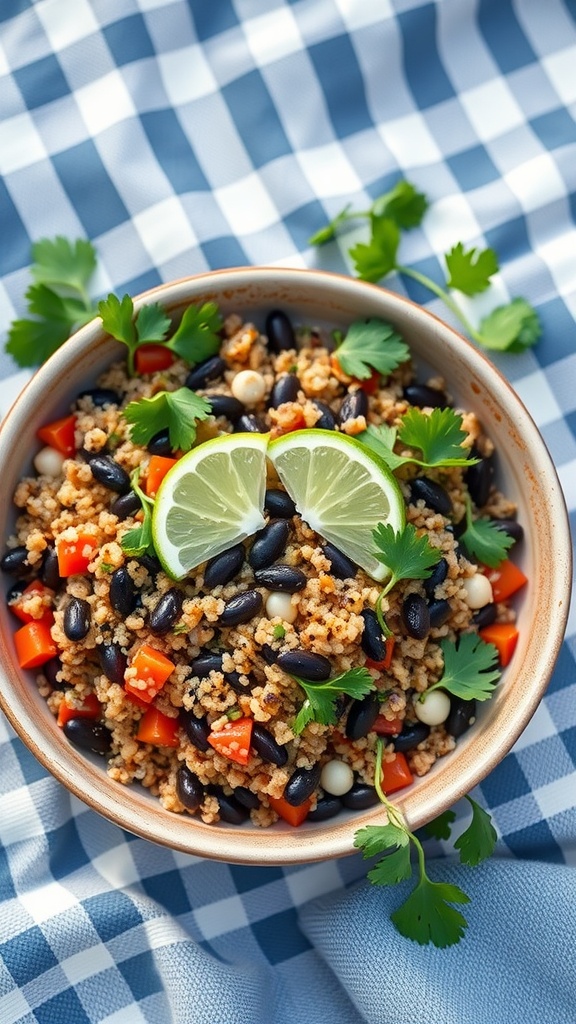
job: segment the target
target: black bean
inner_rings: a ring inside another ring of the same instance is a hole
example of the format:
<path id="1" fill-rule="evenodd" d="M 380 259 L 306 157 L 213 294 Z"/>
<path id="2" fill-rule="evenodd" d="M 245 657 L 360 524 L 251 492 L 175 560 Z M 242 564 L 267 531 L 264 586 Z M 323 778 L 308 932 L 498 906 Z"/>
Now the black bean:
<path id="1" fill-rule="evenodd" d="M 110 590 L 109 592 L 110 602 L 114 610 L 123 618 L 127 617 L 133 612 L 137 605 L 138 595 L 137 589 L 133 579 L 125 566 L 121 566 L 112 573 L 110 580 Z"/>
<path id="2" fill-rule="evenodd" d="M 103 723 L 91 719 L 78 717 L 69 719 L 63 726 L 64 733 L 70 742 L 81 749 L 100 755 L 106 755 L 111 749 L 111 734 Z"/>
<path id="3" fill-rule="evenodd" d="M 402 618 L 407 632 L 411 636 L 417 639 L 423 639 L 428 635 L 430 628 L 430 615 L 427 603 L 423 597 L 416 593 L 409 593 L 405 599 L 402 606 Z"/>
<path id="4" fill-rule="evenodd" d="M 273 591 L 277 591 L 292 594 L 301 591 L 306 585 L 307 581 L 307 577 L 301 570 L 285 564 L 275 564 L 267 568 L 261 569 L 255 571 L 254 576 L 256 583 L 265 587 Z"/>
<path id="5" fill-rule="evenodd" d="M 100 484 L 117 493 L 122 494 L 126 493 L 131 489 L 130 478 L 127 472 L 113 459 L 107 455 L 98 455 L 90 459 L 89 465 L 93 476 Z"/>
<path id="6" fill-rule="evenodd" d="M 257 533 L 248 555 L 248 561 L 254 570 L 266 568 L 271 565 L 283 554 L 289 537 L 290 527 L 287 519 L 273 519 L 262 530 Z"/>
<path id="7" fill-rule="evenodd" d="M 0 567 L 1 571 L 9 575 L 19 575 L 22 571 L 30 568 L 27 563 L 28 551 L 26 547 L 21 545 L 7 550 L 0 560 Z"/>
<path id="8" fill-rule="evenodd" d="M 386 652 L 386 642 L 379 622 L 376 614 L 372 609 L 366 608 L 361 612 L 364 623 L 364 628 L 361 640 L 361 647 L 367 657 L 376 662 L 380 662 L 385 658 Z"/>
<path id="9" fill-rule="evenodd" d="M 78 399 L 86 397 L 90 398 L 95 407 L 104 407 L 107 405 L 116 405 L 120 406 L 122 403 L 122 398 L 120 394 L 112 389 L 106 388 L 95 388 L 82 391 L 78 396 Z"/>
<path id="10" fill-rule="evenodd" d="M 263 659 L 268 665 L 272 665 L 276 663 L 278 655 L 278 652 L 268 644 L 263 644 L 260 650 L 260 653 Z"/>
<path id="11" fill-rule="evenodd" d="M 130 490 L 114 499 L 110 507 L 109 511 L 121 520 L 133 515 L 141 509 L 142 505 L 140 498 L 134 491 Z"/>
<path id="12" fill-rule="evenodd" d="M 284 403 L 296 401 L 301 385 L 298 377 L 294 374 L 288 373 L 278 379 L 274 385 L 269 400 L 269 406 L 272 408 L 277 408 Z"/>
<path id="13" fill-rule="evenodd" d="M 251 745 L 262 759 L 275 765 L 281 767 L 285 765 L 288 759 L 288 753 L 286 747 L 279 744 L 269 730 L 259 723 L 254 722 L 251 735 Z"/>
<path id="14" fill-rule="evenodd" d="M 257 795 L 248 788 L 243 786 L 238 786 L 234 788 L 233 795 L 237 802 L 250 810 L 258 808 L 260 805 L 260 801 Z"/>
<path id="15" fill-rule="evenodd" d="M 375 788 L 363 783 L 358 782 L 354 784 L 350 790 L 345 794 L 341 798 L 343 806 L 352 810 L 359 810 L 366 809 L 379 803 L 379 798 Z"/>
<path id="16" fill-rule="evenodd" d="M 144 554 L 138 558 L 139 563 L 148 571 L 151 576 L 155 576 L 162 571 L 162 567 L 157 557 L 149 554 Z"/>
<path id="17" fill-rule="evenodd" d="M 206 564 L 204 572 L 204 589 L 211 590 L 217 586 L 222 586 L 231 581 L 238 573 L 242 567 L 245 557 L 245 550 L 243 544 L 239 543 L 209 560 Z"/>
<path id="18" fill-rule="evenodd" d="M 366 393 L 360 388 L 348 392 L 344 398 L 339 410 L 338 417 L 340 425 L 368 414 L 368 399 Z"/>
<path id="19" fill-rule="evenodd" d="M 170 436 L 169 429 L 167 428 L 156 432 L 147 444 L 147 450 L 150 454 L 165 457 L 170 457 L 173 450 L 170 440 Z"/>
<path id="20" fill-rule="evenodd" d="M 218 417 L 222 416 L 234 423 L 240 419 L 244 413 L 244 407 L 243 403 L 233 396 L 218 393 L 205 396 L 211 407 L 212 416 Z"/>
<path id="21" fill-rule="evenodd" d="M 328 820 L 339 814 L 342 810 L 342 801 L 338 796 L 328 795 L 318 800 L 317 804 L 314 810 L 310 811 L 307 817 L 307 821 L 318 822 Z"/>
<path id="22" fill-rule="evenodd" d="M 296 507 L 293 500 L 286 491 L 278 489 L 267 489 L 265 493 L 265 499 L 264 506 L 269 515 L 274 518 L 289 519 L 293 517 L 296 513 Z"/>
<path id="23" fill-rule="evenodd" d="M 426 407 L 435 408 L 444 408 L 447 404 L 446 393 L 441 390 L 425 384 L 419 384 L 415 383 L 405 386 L 403 393 L 404 398 L 412 405 L 422 408 Z"/>
<path id="24" fill-rule="evenodd" d="M 53 657 L 42 665 L 41 671 L 51 687 L 56 688 L 60 687 L 62 684 L 58 681 L 57 676 L 62 667 L 62 664 L 59 657 Z"/>
<path id="25" fill-rule="evenodd" d="M 60 586 L 61 580 L 59 569 L 58 557 L 55 548 L 50 547 L 46 549 L 42 562 L 41 579 L 45 586 L 53 590 L 57 590 Z"/>
<path id="26" fill-rule="evenodd" d="M 235 425 L 234 432 L 266 433 L 268 428 L 265 422 L 259 417 L 251 413 L 240 416 Z"/>
<path id="27" fill-rule="evenodd" d="M 100 666 L 103 673 L 111 682 L 121 685 L 124 683 L 124 677 L 128 662 L 127 656 L 123 651 L 120 644 L 116 642 L 105 642 L 97 645 L 96 650 Z"/>
<path id="28" fill-rule="evenodd" d="M 395 751 L 404 752 L 411 750 L 426 739 L 430 732 L 430 726 L 417 720 L 416 722 L 404 724 L 401 732 L 396 737 L 392 737 L 391 741 L 394 747 Z"/>
<path id="29" fill-rule="evenodd" d="M 450 616 L 451 612 L 451 607 L 448 601 L 444 599 L 437 599 L 429 602 L 428 605 L 430 628 L 438 628 L 446 622 Z"/>
<path id="30" fill-rule="evenodd" d="M 318 400 L 315 400 L 314 404 L 321 414 L 320 418 L 314 423 L 314 428 L 319 429 L 332 430 L 336 429 L 336 417 L 330 406 L 323 402 Z"/>
<path id="31" fill-rule="evenodd" d="M 25 580 L 18 580 L 12 584 L 6 594 L 6 602 L 9 606 L 19 599 L 22 595 L 25 589 L 29 585 L 29 581 Z"/>
<path id="32" fill-rule="evenodd" d="M 514 544 L 519 543 L 523 540 L 524 534 L 524 530 L 522 526 L 518 521 L 511 519 L 493 519 L 492 521 L 493 525 L 504 532 L 513 539 Z"/>
<path id="33" fill-rule="evenodd" d="M 206 717 L 202 717 L 198 718 L 191 710 L 182 709 L 179 714 L 179 721 L 192 745 L 202 752 L 207 752 L 210 748 L 207 738 L 211 730 L 209 723 Z"/>
<path id="34" fill-rule="evenodd" d="M 63 630 L 67 638 L 73 642 L 78 642 L 85 638 L 89 631 L 91 622 L 91 611 L 90 606 L 87 601 L 77 597 L 71 597 L 66 605 L 63 615 Z"/>
<path id="35" fill-rule="evenodd" d="M 265 332 L 268 342 L 268 347 L 272 352 L 277 354 L 281 352 L 297 348 L 292 325 L 287 315 L 282 310 L 273 310 L 268 313 L 265 323 Z"/>
<path id="36" fill-rule="evenodd" d="M 193 659 L 191 663 L 192 675 L 202 679 L 207 677 L 211 671 L 222 672 L 223 651 L 205 651 L 200 653 L 197 657 Z"/>
<path id="37" fill-rule="evenodd" d="M 432 596 L 437 586 L 441 585 L 446 579 L 448 572 L 448 564 L 445 558 L 442 557 L 435 565 L 430 576 L 423 581 L 423 586 L 425 591 L 428 596 Z"/>
<path id="38" fill-rule="evenodd" d="M 287 673 L 312 681 L 325 681 L 330 677 L 332 670 L 331 662 L 323 655 L 300 649 L 296 649 L 280 653 L 275 662 Z"/>
<path id="39" fill-rule="evenodd" d="M 221 820 L 229 824 L 240 825 L 248 819 L 249 815 L 249 809 L 234 798 L 236 797 L 224 793 L 222 787 L 210 786 L 209 791 L 217 797 L 219 805 L 219 815 Z"/>
<path id="40" fill-rule="evenodd" d="M 489 495 L 494 476 L 494 464 L 492 456 L 491 457 L 481 458 L 479 462 L 467 469 L 465 473 L 465 478 L 470 496 L 478 509 L 482 508 L 488 500 Z M 478 451 L 472 450 L 473 456 L 478 456 Z"/>
<path id="41" fill-rule="evenodd" d="M 171 588 L 162 595 L 152 611 L 150 612 L 149 623 L 150 630 L 156 635 L 165 635 L 172 629 L 181 614 L 184 598 L 184 594 L 178 587 Z"/>
<path id="42" fill-rule="evenodd" d="M 380 711 L 380 704 L 379 695 L 375 692 L 370 692 L 364 698 L 353 700 L 348 713 L 346 724 L 346 737 L 354 741 L 367 735 L 371 730 Z"/>
<path id="43" fill-rule="evenodd" d="M 302 767 L 295 770 L 286 784 L 283 794 L 284 799 L 292 806 L 301 806 L 314 792 L 318 786 L 320 780 L 321 770 L 321 766 L 318 761 L 312 768 L 308 769 Z"/>
<path id="44" fill-rule="evenodd" d="M 226 681 L 237 694 L 245 694 L 250 692 L 254 684 L 254 682 L 249 679 L 248 684 L 242 682 L 242 677 L 246 678 L 245 674 L 235 670 L 223 674 Z"/>
<path id="45" fill-rule="evenodd" d="M 208 382 L 219 379 L 223 374 L 226 368 L 226 363 L 220 356 L 212 356 L 196 365 L 189 373 L 185 381 L 185 386 L 192 390 L 205 387 Z"/>
<path id="46" fill-rule="evenodd" d="M 89 450 L 83 447 L 79 449 L 77 454 L 89 464 L 94 459 L 103 457 L 109 455 L 109 449 L 105 444 L 103 447 L 97 450 Z"/>
<path id="47" fill-rule="evenodd" d="M 227 602 L 219 620 L 221 625 L 227 627 L 231 627 L 248 622 L 261 611 L 263 600 L 262 595 L 258 590 L 250 589 L 238 595 Z"/>
<path id="48" fill-rule="evenodd" d="M 465 700 L 461 698 L 451 697 L 451 703 L 450 712 L 445 724 L 446 731 L 456 739 L 463 735 L 475 721 L 476 707 L 476 702 L 474 699 L 470 700 Z"/>
<path id="49" fill-rule="evenodd" d="M 323 548 L 324 555 L 329 559 L 331 566 L 331 574 L 337 578 L 342 579 L 350 579 L 355 577 L 358 570 L 357 565 L 332 544 L 326 541 Z"/>
<path id="50" fill-rule="evenodd" d="M 473 616 L 473 621 L 477 628 L 481 629 L 494 623 L 497 615 L 497 609 L 496 604 L 491 602 L 475 612 Z"/>
<path id="51" fill-rule="evenodd" d="M 176 776 L 176 792 L 179 799 L 186 808 L 192 811 L 196 810 L 204 800 L 204 788 L 198 777 L 186 764 L 179 766 Z"/>
<path id="52" fill-rule="evenodd" d="M 410 488 L 411 500 L 415 503 L 419 500 L 423 500 L 426 506 L 441 515 L 445 516 L 449 516 L 453 509 L 452 501 L 446 490 L 438 483 L 425 476 L 421 476 L 414 479 L 411 483 Z"/>

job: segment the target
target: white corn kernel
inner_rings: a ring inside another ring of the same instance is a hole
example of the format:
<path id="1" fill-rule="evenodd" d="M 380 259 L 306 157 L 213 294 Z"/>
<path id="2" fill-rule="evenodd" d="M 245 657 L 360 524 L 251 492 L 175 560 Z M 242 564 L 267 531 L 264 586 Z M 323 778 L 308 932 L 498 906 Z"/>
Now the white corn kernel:
<path id="1" fill-rule="evenodd" d="M 282 592 L 271 592 L 267 598 L 265 604 L 267 616 L 271 619 L 277 616 L 281 618 L 282 620 L 291 624 L 296 620 L 298 612 L 296 605 L 292 603 L 290 594 Z"/>
<path id="2" fill-rule="evenodd" d="M 418 719 L 425 724 L 432 726 L 439 725 L 446 721 L 450 712 L 450 699 L 447 693 L 441 690 L 434 690 L 425 696 L 423 700 L 416 699 L 414 703 L 414 711 Z"/>
<path id="3" fill-rule="evenodd" d="M 38 474 L 56 477 L 61 473 L 63 464 L 65 460 L 65 456 L 49 445 L 39 451 L 33 460 L 35 468 Z"/>
<path id="4" fill-rule="evenodd" d="M 333 760 L 326 763 L 323 767 L 320 778 L 320 784 L 323 790 L 328 793 L 335 796 L 340 796 L 348 792 L 352 787 L 354 783 L 354 775 L 352 770 L 349 765 L 342 761 L 338 760 Z"/>
<path id="5" fill-rule="evenodd" d="M 493 595 L 491 583 L 483 573 L 478 573 L 475 575 L 463 580 L 463 585 L 465 592 L 465 599 L 470 609 L 475 610 L 482 608 L 493 601 Z"/>
<path id="6" fill-rule="evenodd" d="M 243 370 L 236 374 L 231 384 L 232 395 L 238 400 L 244 404 L 249 405 L 254 405 L 261 401 L 266 392 L 266 384 L 264 379 L 261 374 L 253 370 Z"/>

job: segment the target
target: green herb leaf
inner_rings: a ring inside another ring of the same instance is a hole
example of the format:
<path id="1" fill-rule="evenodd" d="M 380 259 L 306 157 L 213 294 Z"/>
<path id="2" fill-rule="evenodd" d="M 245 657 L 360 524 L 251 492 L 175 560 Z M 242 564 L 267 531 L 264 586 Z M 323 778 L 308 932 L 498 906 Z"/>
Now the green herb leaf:
<path id="1" fill-rule="evenodd" d="M 541 335 L 542 331 L 540 321 L 534 308 L 524 298 L 516 298 L 508 304 L 498 307 L 482 320 L 475 339 L 487 348 L 502 351 L 521 352 L 534 345 Z"/>
<path id="2" fill-rule="evenodd" d="M 204 420 L 212 413 L 209 401 L 184 386 L 172 392 L 160 391 L 152 397 L 130 402 L 124 411 L 125 418 L 131 424 L 130 435 L 132 442 L 146 446 L 153 436 L 162 430 L 168 429 L 171 446 L 173 450 L 181 449 L 187 451 L 192 447 L 196 437 L 196 424 L 198 420 Z"/>
<path id="3" fill-rule="evenodd" d="M 19 319 L 12 322 L 9 331 L 6 346 L 6 350 L 20 367 L 32 367 L 44 362 L 69 338 L 71 331 L 71 324 L 64 320 L 48 320 Z"/>
<path id="4" fill-rule="evenodd" d="M 96 268 L 96 251 L 89 241 L 82 239 L 72 242 L 60 235 L 53 239 L 41 239 L 32 246 L 33 264 L 31 268 L 32 275 L 36 282 L 59 288 L 66 288 L 80 293 L 84 292 Z"/>
<path id="5" fill-rule="evenodd" d="M 381 854 L 383 850 L 392 850 L 397 847 L 409 848 L 410 839 L 406 829 L 390 822 L 385 825 L 367 826 L 355 832 L 354 846 L 362 851 L 365 860 Z M 410 877 L 410 871 L 406 877 Z M 396 884 L 387 882 L 386 884 Z"/>
<path id="6" fill-rule="evenodd" d="M 335 724 L 337 719 L 334 705 L 337 697 L 343 693 L 355 699 L 359 699 L 365 696 L 376 687 L 369 671 L 363 667 L 357 667 L 340 674 L 324 682 L 315 682 L 295 676 L 293 677 L 306 693 L 306 700 L 302 706 L 292 726 L 294 732 L 298 734 L 309 721 L 315 721 L 326 725 Z"/>
<path id="7" fill-rule="evenodd" d="M 427 835 L 438 840 L 449 840 L 451 833 L 451 826 L 456 818 L 455 812 L 451 810 L 447 810 L 428 823 L 424 828 Z"/>
<path id="8" fill-rule="evenodd" d="M 142 306 L 139 310 L 135 322 L 135 326 L 139 345 L 143 344 L 163 342 L 171 323 L 170 319 L 167 315 L 163 307 L 158 303 L 151 304 Z"/>
<path id="9" fill-rule="evenodd" d="M 478 460 L 471 457 L 469 450 L 462 448 L 468 434 L 462 428 L 463 418 L 451 408 L 434 408 L 429 415 L 414 407 L 410 407 L 403 417 L 398 432 L 399 439 L 406 445 L 422 451 L 422 465 L 429 467 L 450 466 L 467 466 L 475 464 Z"/>
<path id="10" fill-rule="evenodd" d="M 187 308 L 176 331 L 166 344 L 173 351 L 190 364 L 196 364 L 217 353 L 221 345 L 220 333 L 223 323 L 217 304 L 213 302 L 207 302 L 199 306 L 192 305 Z"/>
<path id="11" fill-rule="evenodd" d="M 426 690 L 419 699 L 423 701 L 433 690 L 441 688 L 454 696 L 467 700 L 473 699 L 483 701 L 491 697 L 494 689 L 501 676 L 501 671 L 498 665 L 498 653 L 495 645 L 485 642 L 474 633 L 461 635 L 457 643 L 445 638 L 439 641 L 444 660 L 444 669 L 441 678 Z"/>
<path id="12" fill-rule="evenodd" d="M 376 218 L 385 217 L 394 221 L 399 228 L 408 230 L 420 225 L 429 204 L 425 195 L 417 191 L 414 185 L 405 180 L 399 180 L 390 191 L 377 198 L 372 205 L 372 213 Z"/>
<path id="13" fill-rule="evenodd" d="M 431 943 L 438 948 L 444 948 L 457 944 L 464 935 L 468 923 L 463 915 L 449 904 L 453 903 L 466 904 L 471 900 L 459 887 L 448 883 L 433 882 L 424 873 L 415 888 L 402 906 L 391 914 L 391 919 L 400 934 L 422 945 Z"/>
<path id="14" fill-rule="evenodd" d="M 107 298 L 98 302 L 98 311 L 101 318 L 104 330 L 113 337 L 127 345 L 132 352 L 136 348 L 138 341 L 136 329 L 133 319 L 134 308 L 132 299 L 127 293 L 120 300 L 115 294 L 110 293 Z"/>
<path id="15" fill-rule="evenodd" d="M 474 799 L 467 794 L 466 798 L 472 808 L 472 820 L 469 826 L 454 843 L 455 849 L 459 850 L 461 863 L 471 866 L 475 866 L 492 855 L 497 841 L 497 834 L 492 824 L 491 817 Z"/>
<path id="16" fill-rule="evenodd" d="M 369 378 L 375 369 L 384 376 L 388 375 L 409 357 L 409 350 L 407 346 L 391 325 L 378 318 L 372 318 L 364 321 L 355 321 L 349 328 L 343 341 L 337 349 L 337 359 L 344 373 L 361 380 Z"/>
<path id="17" fill-rule="evenodd" d="M 491 568 L 497 567 L 506 557 L 507 551 L 514 544 L 514 539 L 504 531 L 493 521 L 487 518 L 473 519 L 470 498 L 466 499 L 466 529 L 460 536 L 459 541 L 464 547 L 469 555 L 481 563 Z"/>
<path id="18" fill-rule="evenodd" d="M 498 262 L 495 252 L 489 248 L 481 251 L 475 248 L 465 251 L 462 243 L 458 243 L 446 254 L 445 258 L 449 274 L 448 287 L 456 289 L 469 296 L 473 296 L 483 292 L 490 286 L 490 278 L 498 271 Z"/>
<path id="19" fill-rule="evenodd" d="M 425 579 L 430 576 L 433 568 L 442 556 L 440 550 L 431 546 L 425 534 L 419 535 L 413 524 L 407 523 L 403 531 L 395 532 L 391 524 L 379 523 L 372 533 L 376 546 L 375 557 L 389 569 L 391 576 L 383 592 L 388 593 L 396 583 L 403 579 Z"/>
<path id="20" fill-rule="evenodd" d="M 349 203 L 334 217 L 323 227 L 320 229 L 308 239 L 308 244 L 312 246 L 320 246 L 325 244 L 334 239 L 342 223 L 349 219 L 348 215 L 351 208 L 351 203 Z"/>
<path id="21" fill-rule="evenodd" d="M 377 426 L 369 424 L 367 428 L 356 435 L 356 439 L 380 456 L 392 471 L 411 461 L 410 457 L 399 456 L 394 452 L 397 436 L 397 429 L 385 424 Z"/>
<path id="22" fill-rule="evenodd" d="M 140 468 L 138 466 L 130 475 L 132 488 L 140 499 L 141 503 L 143 518 L 141 523 L 127 531 L 121 538 L 120 542 L 123 552 L 132 557 L 141 557 L 145 554 L 155 555 L 152 533 L 152 513 L 153 501 L 142 490 L 139 485 Z"/>
<path id="23" fill-rule="evenodd" d="M 369 243 L 358 243 L 348 251 L 355 265 L 355 270 L 358 277 L 364 280 L 375 283 L 379 281 L 396 268 L 396 257 L 400 240 L 400 230 L 394 220 L 388 217 L 370 217 L 371 232 Z"/>
<path id="24" fill-rule="evenodd" d="M 284 639 L 286 632 L 285 627 L 281 624 L 276 624 L 273 629 L 273 639 Z"/>

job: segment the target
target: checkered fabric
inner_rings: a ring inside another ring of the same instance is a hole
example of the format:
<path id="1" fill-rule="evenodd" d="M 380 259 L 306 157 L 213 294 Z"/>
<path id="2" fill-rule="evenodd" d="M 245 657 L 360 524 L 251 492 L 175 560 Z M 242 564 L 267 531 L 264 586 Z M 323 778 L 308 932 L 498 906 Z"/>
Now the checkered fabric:
<path id="1" fill-rule="evenodd" d="M 556 463 L 574 528 L 576 521 L 576 126 L 576 5 L 573 0 L 37 0 L 3 0 L 0 4 L 0 309 L 2 329 L 23 312 L 32 241 L 57 235 L 91 238 L 100 258 L 94 293 L 138 291 L 179 276 L 243 263 L 316 267 L 352 273 L 347 251 L 359 235 L 354 230 L 318 252 L 308 246 L 308 237 L 348 202 L 361 209 L 403 175 L 427 194 L 433 204 L 422 226 L 402 240 L 402 262 L 441 281 L 441 255 L 457 241 L 496 248 L 502 264 L 496 287 L 501 299 L 524 294 L 536 306 L 544 328 L 538 347 L 524 354 L 493 357 L 531 411 Z M 265 869 L 216 864 L 174 853 L 132 837 L 85 808 L 43 770 L 2 719 L 0 733 L 0 1024 L 164 1024 L 305 1021 L 309 1024 L 406 1021 L 575 1024 L 576 972 L 573 943 L 562 947 L 563 978 L 552 989 L 543 972 L 512 1006 L 516 969 L 506 974 L 508 986 L 484 984 L 499 995 L 482 1013 L 465 999 L 455 1005 L 438 982 L 449 967 L 452 989 L 466 992 L 475 969 L 455 950 L 435 960 L 395 936 L 387 963 L 377 960 L 382 937 L 367 931 L 351 885 L 364 877 L 365 866 L 357 857 L 309 866 Z M 543 864 L 542 891 L 552 894 L 540 917 L 513 906 L 493 920 L 494 943 L 513 921 L 554 948 L 575 882 L 566 873 L 576 850 L 576 606 L 551 684 L 528 729 L 477 792 L 500 832 L 499 858 L 482 878 L 506 900 L 498 871 Z M 2 350 L 0 411 L 27 379 Z M 419 285 L 392 277 L 388 283 L 449 320 L 450 314 Z M 334 947 L 358 926 L 360 948 Z M 387 913 L 382 913 L 381 936 L 390 939 Z M 373 964 L 383 973 L 374 987 Z"/>

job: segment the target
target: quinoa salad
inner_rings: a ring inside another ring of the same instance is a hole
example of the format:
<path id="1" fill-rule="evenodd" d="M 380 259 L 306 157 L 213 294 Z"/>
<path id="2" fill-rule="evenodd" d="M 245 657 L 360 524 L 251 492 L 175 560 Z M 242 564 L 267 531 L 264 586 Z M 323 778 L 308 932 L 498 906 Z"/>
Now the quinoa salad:
<path id="1" fill-rule="evenodd" d="M 13 497 L 18 517 L 0 563 L 7 585 L 7 603 L 14 616 L 16 653 L 71 744 L 103 758 L 110 784 L 143 785 L 171 812 L 196 816 L 206 823 L 272 825 L 281 818 L 293 826 L 376 805 L 375 768 L 377 743 L 383 744 L 383 791 L 400 792 L 451 752 L 476 719 L 480 703 L 441 686 L 448 643 L 454 651 L 465 636 L 483 639 L 500 671 L 512 655 L 517 636 L 514 596 L 526 580 L 513 559 L 523 536 L 514 505 L 497 486 L 497 453 L 475 414 L 457 407 L 440 375 L 423 378 L 408 355 L 389 373 L 350 374 L 329 329 L 293 323 L 282 310 L 263 310 L 259 327 L 234 314 L 219 320 L 218 350 L 195 363 L 152 343 L 141 347 L 142 362 L 118 361 L 73 400 L 69 413 L 40 430 L 33 474 L 20 480 Z M 430 464 L 395 432 L 393 472 L 408 528 L 434 552 L 425 573 L 402 577 L 389 590 L 305 520 L 268 459 L 262 528 L 176 578 L 166 571 L 148 526 L 157 489 L 186 452 L 164 425 L 143 444 L 126 408 L 181 388 L 205 400 L 194 427 L 191 450 L 224 435 L 268 435 L 271 440 L 307 431 L 338 433 L 361 444 L 383 428 L 397 431 L 410 410 L 428 416 L 447 409 L 458 415 L 466 464 Z M 507 539 L 495 566 L 486 564 L 470 541 L 476 523 Z M 335 687 L 323 713 L 314 713 L 314 685 L 320 690 L 332 679 Z M 337 683 L 363 670 L 361 692 Z"/>

